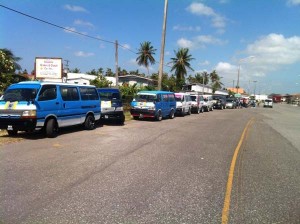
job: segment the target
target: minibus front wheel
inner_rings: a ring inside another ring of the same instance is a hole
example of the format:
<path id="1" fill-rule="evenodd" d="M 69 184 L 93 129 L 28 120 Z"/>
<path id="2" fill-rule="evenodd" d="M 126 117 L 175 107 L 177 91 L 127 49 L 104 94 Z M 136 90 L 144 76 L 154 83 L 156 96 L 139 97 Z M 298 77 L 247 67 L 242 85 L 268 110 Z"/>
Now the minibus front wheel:
<path id="1" fill-rule="evenodd" d="M 157 121 L 161 121 L 162 119 L 162 112 L 159 110 L 157 113 L 156 119 Z"/>
<path id="2" fill-rule="evenodd" d="M 55 119 L 53 118 L 51 118 L 47 121 L 45 129 L 46 135 L 47 137 L 52 138 L 56 137 L 58 134 L 58 125 Z"/>
<path id="3" fill-rule="evenodd" d="M 95 119 L 93 115 L 90 114 L 88 115 L 87 116 L 84 123 L 84 128 L 87 130 L 93 130 L 95 127 Z"/>
<path id="4" fill-rule="evenodd" d="M 18 130 L 7 130 L 8 135 L 11 136 L 16 136 L 18 132 Z"/>

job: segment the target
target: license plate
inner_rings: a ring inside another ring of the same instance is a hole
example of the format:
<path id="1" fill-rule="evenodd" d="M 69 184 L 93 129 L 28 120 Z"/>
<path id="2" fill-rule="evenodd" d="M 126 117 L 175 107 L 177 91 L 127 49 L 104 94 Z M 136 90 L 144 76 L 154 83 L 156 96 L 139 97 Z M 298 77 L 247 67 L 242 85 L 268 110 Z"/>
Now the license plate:
<path id="1" fill-rule="evenodd" d="M 13 130 L 13 129 L 12 125 L 8 125 L 7 130 Z"/>
<path id="2" fill-rule="evenodd" d="M 140 113 L 139 118 L 143 118 L 143 114 L 141 114 Z"/>
<path id="3" fill-rule="evenodd" d="M 109 118 L 108 115 L 103 116 L 106 118 L 104 119 L 108 119 Z"/>

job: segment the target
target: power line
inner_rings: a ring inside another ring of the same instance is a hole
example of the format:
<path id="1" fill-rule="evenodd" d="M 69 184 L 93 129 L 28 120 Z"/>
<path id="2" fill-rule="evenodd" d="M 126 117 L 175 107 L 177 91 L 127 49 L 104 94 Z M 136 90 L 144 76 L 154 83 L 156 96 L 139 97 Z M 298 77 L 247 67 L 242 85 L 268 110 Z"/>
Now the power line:
<path id="1" fill-rule="evenodd" d="M 64 27 L 47 21 L 27 14 L 16 10 L 5 6 L 0 4 L 0 6 L 4 8 L 14 12 L 30 18 L 38 21 L 55 27 L 73 33 L 83 36 L 93 39 L 101 41 L 112 44 L 116 44 L 114 43 L 116 42 L 107 40 L 92 36 L 69 29 Z M 128 50 L 136 54 L 137 53 L 133 51 L 127 47 L 120 44 L 117 45 L 121 46 L 124 49 Z"/>
<path id="2" fill-rule="evenodd" d="M 85 37 L 112 44 L 116 45 L 116 42 L 107 40 L 92 36 L 69 29 L 64 27 L 47 21 L 27 14 L 0 4 L 0 6 L 8 10 L 12 11 L 16 13 L 27 17 L 38 21 L 55 27 L 66 31 L 80 35 Z M 135 54 L 137 54 L 138 53 L 125 46 L 120 44 L 117 45 Z M 170 65 L 164 64 L 164 66 L 171 67 Z"/>

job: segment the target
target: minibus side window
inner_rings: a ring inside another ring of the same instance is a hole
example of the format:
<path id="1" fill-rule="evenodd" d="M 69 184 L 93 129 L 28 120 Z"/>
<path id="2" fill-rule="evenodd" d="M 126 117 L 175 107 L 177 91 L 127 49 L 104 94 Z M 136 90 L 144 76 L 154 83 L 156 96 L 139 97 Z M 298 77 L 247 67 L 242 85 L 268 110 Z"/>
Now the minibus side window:
<path id="1" fill-rule="evenodd" d="M 56 89 L 56 85 L 44 85 L 41 90 L 39 94 L 38 100 L 41 101 L 45 101 L 52 100 L 56 99 L 57 95 Z"/>
<path id="2" fill-rule="evenodd" d="M 169 94 L 169 100 L 170 102 L 174 102 L 175 100 L 175 98 L 173 94 Z"/>
<path id="3" fill-rule="evenodd" d="M 78 101 L 79 99 L 78 91 L 76 87 L 69 87 L 61 86 L 60 89 L 61 95 L 63 100 L 66 101 Z"/>
<path id="4" fill-rule="evenodd" d="M 168 95 L 166 94 L 161 95 L 163 96 L 163 102 L 168 102 Z"/>
<path id="5" fill-rule="evenodd" d="M 99 96 L 96 89 L 94 88 L 92 88 L 80 87 L 80 91 L 81 99 L 84 100 L 99 100 Z"/>
<path id="6" fill-rule="evenodd" d="M 157 94 L 156 98 L 156 102 L 160 102 L 161 100 L 161 94 Z"/>

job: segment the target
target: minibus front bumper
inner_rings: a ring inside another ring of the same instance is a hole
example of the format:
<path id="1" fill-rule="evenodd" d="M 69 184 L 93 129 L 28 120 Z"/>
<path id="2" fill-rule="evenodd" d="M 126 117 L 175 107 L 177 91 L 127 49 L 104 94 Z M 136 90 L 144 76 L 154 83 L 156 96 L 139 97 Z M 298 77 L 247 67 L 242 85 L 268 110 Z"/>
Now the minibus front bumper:
<path id="1" fill-rule="evenodd" d="M 0 118 L 0 129 L 13 130 L 26 131 L 30 131 L 35 130 L 37 122 L 37 120 L 33 118 L 27 119 L 22 119 L 4 118 Z"/>
<path id="2" fill-rule="evenodd" d="M 156 114 L 156 111 L 154 110 L 143 109 L 139 109 L 135 108 L 136 109 L 131 109 L 130 112 L 133 117 L 146 118 L 155 118 Z"/>
<path id="3" fill-rule="evenodd" d="M 124 120 L 125 118 L 123 111 L 111 111 L 109 112 L 101 113 L 101 119 L 106 120 Z"/>

